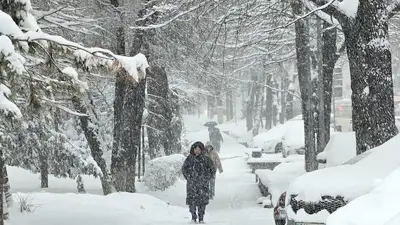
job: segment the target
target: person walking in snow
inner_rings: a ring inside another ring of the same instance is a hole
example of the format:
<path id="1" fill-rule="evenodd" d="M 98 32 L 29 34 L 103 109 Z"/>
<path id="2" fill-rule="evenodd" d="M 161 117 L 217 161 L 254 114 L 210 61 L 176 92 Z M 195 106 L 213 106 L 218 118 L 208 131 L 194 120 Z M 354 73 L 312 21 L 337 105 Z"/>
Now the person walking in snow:
<path id="1" fill-rule="evenodd" d="M 204 223 L 204 218 L 206 206 L 208 205 L 210 197 L 209 192 L 210 180 L 215 172 L 215 168 L 212 161 L 209 157 L 205 155 L 205 150 L 203 142 L 197 142 L 192 145 L 190 149 L 190 153 L 187 157 L 182 167 L 182 173 L 187 182 L 186 190 L 187 189 L 186 203 L 189 207 L 189 210 L 192 216 L 192 223 L 197 223 L 197 218 L 200 223 Z"/>
<path id="2" fill-rule="evenodd" d="M 222 173 L 223 171 L 222 164 L 218 154 L 214 149 L 210 142 L 208 142 L 205 147 L 207 156 L 210 157 L 213 162 L 214 169 L 215 172 L 214 172 L 213 176 L 210 181 L 210 200 L 211 198 L 212 200 L 215 195 L 215 188 L 216 174 L 217 170 L 215 169 L 218 169 L 219 173 Z"/>
<path id="3" fill-rule="evenodd" d="M 209 138 L 212 145 L 218 153 L 220 152 L 221 144 L 223 141 L 222 135 L 219 129 L 215 127 L 210 126 L 208 130 L 209 132 Z"/>

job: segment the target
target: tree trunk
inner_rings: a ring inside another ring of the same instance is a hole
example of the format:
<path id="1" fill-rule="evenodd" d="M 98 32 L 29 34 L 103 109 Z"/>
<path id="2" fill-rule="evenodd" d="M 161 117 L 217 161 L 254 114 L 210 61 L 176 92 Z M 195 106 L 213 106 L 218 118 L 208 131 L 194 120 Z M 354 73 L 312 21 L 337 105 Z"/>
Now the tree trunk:
<path id="1" fill-rule="evenodd" d="M 318 98 L 318 126 L 317 133 L 317 149 L 316 147 L 318 153 L 323 152 L 326 145 L 326 139 L 327 131 L 325 125 L 325 115 L 326 117 L 325 108 L 325 90 L 323 68 L 323 39 L 322 35 L 323 31 L 322 32 L 323 27 L 322 20 L 316 17 L 317 23 L 317 60 L 318 82 L 318 90 L 317 94 Z M 329 136 L 329 126 L 328 129 L 327 127 Z M 335 48 L 336 50 L 336 45 Z"/>
<path id="2" fill-rule="evenodd" d="M 351 75 L 352 101 L 352 120 L 353 130 L 356 134 L 357 146 L 357 154 L 360 154 L 370 149 L 380 145 L 398 133 L 395 126 L 393 92 L 393 86 L 391 60 L 391 55 L 388 42 L 388 20 L 387 1 L 381 0 L 367 0 L 365 1 L 360 1 L 356 18 L 339 17 L 338 19 L 342 26 L 346 41 L 346 47 L 349 60 Z"/>
<path id="3" fill-rule="evenodd" d="M 169 143 L 169 146 L 171 150 L 171 153 L 181 153 L 182 149 L 181 138 L 183 125 L 182 122 L 183 120 L 181 116 L 180 109 L 180 103 L 178 94 L 177 96 L 173 91 L 169 91 L 169 107 L 171 111 L 172 116 L 170 121 L 169 122 L 169 127 L 167 130 L 167 139 Z"/>
<path id="4" fill-rule="evenodd" d="M 169 129 L 169 125 L 171 118 L 171 114 L 170 109 L 168 105 L 169 100 L 168 99 L 169 88 L 167 75 L 165 69 L 158 66 L 154 66 L 148 71 L 147 78 L 147 109 L 149 114 L 147 118 L 147 122 L 148 128 L 147 130 L 149 146 L 149 155 L 151 159 L 164 154 L 169 155 L 171 154 L 171 150 L 167 144 L 168 140 L 166 136 L 167 130 Z"/>
<path id="5" fill-rule="evenodd" d="M 323 41 L 322 51 L 323 71 L 324 101 L 324 111 L 325 115 L 324 118 L 325 122 L 324 126 L 325 132 L 325 143 L 327 144 L 330 139 L 330 131 L 332 104 L 332 99 L 333 77 L 333 73 L 336 63 L 340 56 L 337 52 L 336 44 L 337 34 L 337 29 L 327 29 L 327 28 L 331 26 L 329 23 L 325 22 L 323 24 L 324 29 L 326 29 L 323 33 L 322 37 Z"/>
<path id="6" fill-rule="evenodd" d="M 282 73 L 281 76 L 281 85 L 280 89 L 281 89 L 280 101 L 280 105 L 281 109 L 280 111 L 279 120 L 280 124 L 284 124 L 286 116 L 286 112 L 285 107 L 286 109 L 286 103 L 288 87 L 288 80 L 289 76 L 288 73 L 284 67 L 283 64 L 280 65 Z"/>
<path id="7" fill-rule="evenodd" d="M 253 122 L 254 114 L 254 104 L 255 98 L 256 86 L 257 76 L 252 75 L 252 80 L 253 82 L 251 83 L 248 97 L 246 101 L 246 121 L 247 131 L 248 131 L 252 130 L 254 126 Z"/>
<path id="8" fill-rule="evenodd" d="M 3 166 L 3 170 L 4 176 L 3 174 L 4 184 L 4 189 L 5 201 L 7 205 L 7 207 L 11 207 L 13 204 L 13 200 L 10 188 L 11 188 L 8 175 L 6 164 L 4 162 Z M 7 217 L 8 219 L 8 216 Z"/>
<path id="9" fill-rule="evenodd" d="M 274 92 L 273 101 L 272 119 L 272 123 L 274 127 L 277 126 L 279 117 L 279 92 L 277 91 Z M 277 82 L 275 82 L 274 88 L 277 90 L 279 90 L 279 83 Z"/>
<path id="10" fill-rule="evenodd" d="M 126 85 L 126 73 L 123 71 L 118 71 L 116 75 L 115 84 L 114 112 L 114 118 L 113 141 L 112 153 L 111 166 L 111 172 L 113 179 L 112 179 L 115 187 L 117 191 L 123 191 L 123 185 L 121 172 L 124 166 L 124 160 L 121 156 L 120 150 L 121 134 L 123 115 L 123 108 L 124 100 Z M 126 55 L 125 36 L 125 32 L 123 24 L 123 14 L 119 13 L 120 20 L 120 24 L 117 29 L 116 38 L 116 50 L 117 54 L 122 55 Z M 110 0 L 111 4 L 116 8 L 120 7 L 120 0 Z"/>
<path id="11" fill-rule="evenodd" d="M 0 225 L 4 225 L 4 221 L 8 219 L 6 217 L 8 213 L 5 197 L 4 188 L 0 188 Z M 5 165 L 4 154 L 4 146 L 6 145 L 0 145 L 0 170 L 1 168 L 0 175 L 0 186 L 3 187 L 4 187 L 5 182 L 4 177 L 4 169 Z M 3 139 L 2 141 L 4 141 Z"/>
<path id="12" fill-rule="evenodd" d="M 261 114 L 262 108 L 261 110 L 261 105 L 262 97 L 261 99 L 262 91 L 262 90 L 259 84 L 257 84 L 261 81 L 258 79 L 257 81 L 255 93 L 254 112 L 254 116 L 253 120 L 254 122 L 253 133 L 252 131 L 253 137 L 257 135 L 258 135 L 260 127 L 261 120 Z"/>
<path id="13" fill-rule="evenodd" d="M 285 107 L 286 115 L 286 119 L 289 120 L 293 118 L 294 116 L 293 107 L 294 93 L 293 86 L 294 80 L 291 80 L 287 83 L 289 83 L 288 87 L 288 91 L 286 95 L 286 109 Z"/>
<path id="14" fill-rule="evenodd" d="M 222 83 L 216 92 L 217 104 L 217 120 L 219 124 L 222 124 L 224 120 L 223 115 L 224 115 L 223 110 L 224 106 L 223 108 L 222 91 Z"/>
<path id="15" fill-rule="evenodd" d="M 379 146 L 387 141 L 396 135 L 398 131 L 395 125 L 393 90 L 392 65 L 392 61 L 388 36 L 388 20 L 387 1 L 383 0 L 365 0 L 360 2 L 359 9 L 360 23 L 363 27 L 359 30 L 364 49 L 365 55 L 365 65 L 361 65 L 364 70 L 363 76 L 367 77 L 368 86 L 369 90 L 363 92 L 368 92 L 367 103 L 364 107 L 368 110 L 368 117 L 371 118 L 370 123 L 370 137 L 368 137 L 371 141 L 367 149 Z"/>
<path id="16" fill-rule="evenodd" d="M 304 124 L 305 144 L 306 151 L 305 156 L 305 168 L 307 172 L 309 172 L 318 169 L 318 164 L 316 159 L 315 142 L 315 138 L 313 129 L 314 127 L 314 123 L 313 116 L 311 112 L 311 98 L 312 94 L 311 81 L 310 55 L 309 42 L 309 34 L 308 25 L 306 20 L 299 20 L 295 22 L 296 41 L 297 67 L 300 87 L 302 102 L 302 108 Z M 302 5 L 300 0 L 294 0 L 291 4 L 294 16 L 300 16 L 303 12 Z"/>
<path id="17" fill-rule="evenodd" d="M 144 107 L 145 93 L 146 79 L 141 79 L 138 84 L 132 80 L 127 83 L 126 95 L 123 109 L 124 111 L 124 115 L 130 115 L 123 118 L 124 126 L 121 132 L 122 139 L 121 140 L 121 150 L 123 153 L 124 159 L 126 159 L 125 168 L 125 175 L 126 173 L 124 191 L 132 193 L 136 191 L 135 184 L 135 180 L 136 176 L 135 172 L 136 168 L 136 158 L 138 146 L 141 144 L 141 131 L 142 119 Z"/>
<path id="18" fill-rule="evenodd" d="M 212 120 L 214 117 L 215 102 L 213 96 L 207 96 L 207 114 L 209 119 Z"/>
<path id="19" fill-rule="evenodd" d="M 40 168 L 41 186 L 41 188 L 48 188 L 48 169 L 48 155 L 46 150 L 42 150 L 39 154 Z"/>
<path id="20" fill-rule="evenodd" d="M 265 123 L 265 129 L 268 130 L 272 128 L 273 101 L 273 92 L 271 88 L 273 86 L 272 75 L 273 74 L 268 74 L 266 80 L 266 86 L 267 84 L 266 93 L 266 104 Z"/>
<path id="21" fill-rule="evenodd" d="M 80 121 L 80 125 L 85 135 L 87 141 L 90 148 L 92 157 L 99 167 L 102 173 L 100 178 L 104 195 L 107 195 L 113 192 L 113 188 L 111 182 L 110 176 L 107 167 L 105 159 L 103 157 L 103 151 L 101 148 L 100 142 L 97 130 L 89 116 L 79 116 Z M 81 99 L 75 95 L 72 99 L 72 102 L 77 112 L 85 114 L 88 114 L 88 110 L 82 103 Z"/>
<path id="22" fill-rule="evenodd" d="M 227 119 L 227 121 L 229 121 L 233 120 L 233 94 L 232 89 L 228 89 L 226 93 L 226 114 L 225 112 Z"/>

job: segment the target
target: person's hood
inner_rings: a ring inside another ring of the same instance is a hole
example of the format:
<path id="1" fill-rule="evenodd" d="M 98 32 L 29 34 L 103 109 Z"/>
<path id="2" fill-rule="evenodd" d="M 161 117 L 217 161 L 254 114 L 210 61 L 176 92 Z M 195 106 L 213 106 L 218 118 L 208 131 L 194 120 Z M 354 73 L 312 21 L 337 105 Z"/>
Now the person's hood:
<path id="1" fill-rule="evenodd" d="M 196 147 L 200 147 L 201 151 L 201 154 L 204 154 L 205 152 L 205 148 L 203 143 L 199 141 L 198 141 L 193 144 L 192 145 L 190 149 L 190 154 L 192 155 L 196 155 L 194 154 L 194 150 Z"/>

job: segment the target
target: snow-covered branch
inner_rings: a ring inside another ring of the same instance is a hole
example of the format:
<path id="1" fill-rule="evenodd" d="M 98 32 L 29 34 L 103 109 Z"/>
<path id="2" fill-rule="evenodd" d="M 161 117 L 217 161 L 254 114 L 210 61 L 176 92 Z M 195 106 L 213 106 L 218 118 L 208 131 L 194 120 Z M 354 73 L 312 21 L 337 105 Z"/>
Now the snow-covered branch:
<path id="1" fill-rule="evenodd" d="M 130 27 L 131 29 L 140 30 L 144 30 L 161 28 L 166 26 L 180 18 L 204 6 L 210 2 L 214 2 L 215 1 L 208 0 L 206 1 L 201 1 L 201 3 L 195 6 L 190 7 L 188 10 L 184 11 L 181 12 L 174 16 L 168 20 L 162 23 L 158 24 L 154 24 L 146 26 L 136 26 Z"/>
<path id="2" fill-rule="evenodd" d="M 399 11 L 400 11 L 400 0 L 395 0 L 389 4 L 387 8 L 389 16 L 389 18 L 393 17 L 396 12 Z"/>

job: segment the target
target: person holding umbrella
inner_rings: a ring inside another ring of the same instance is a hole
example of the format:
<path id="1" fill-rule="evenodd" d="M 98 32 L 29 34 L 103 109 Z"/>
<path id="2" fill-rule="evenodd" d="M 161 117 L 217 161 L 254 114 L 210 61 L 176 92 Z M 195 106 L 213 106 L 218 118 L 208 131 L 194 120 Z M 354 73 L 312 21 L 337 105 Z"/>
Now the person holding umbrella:
<path id="1" fill-rule="evenodd" d="M 219 129 L 215 127 L 209 127 L 208 132 L 209 130 L 209 138 L 211 143 L 214 147 L 218 154 L 220 152 L 221 144 L 223 141 L 222 135 Z"/>
<path id="2" fill-rule="evenodd" d="M 209 135 L 209 139 L 211 143 L 211 144 L 218 153 L 220 152 L 221 144 L 223 141 L 222 135 L 220 131 L 216 126 L 219 125 L 214 121 L 210 121 L 206 123 L 203 125 L 208 127 Z"/>

